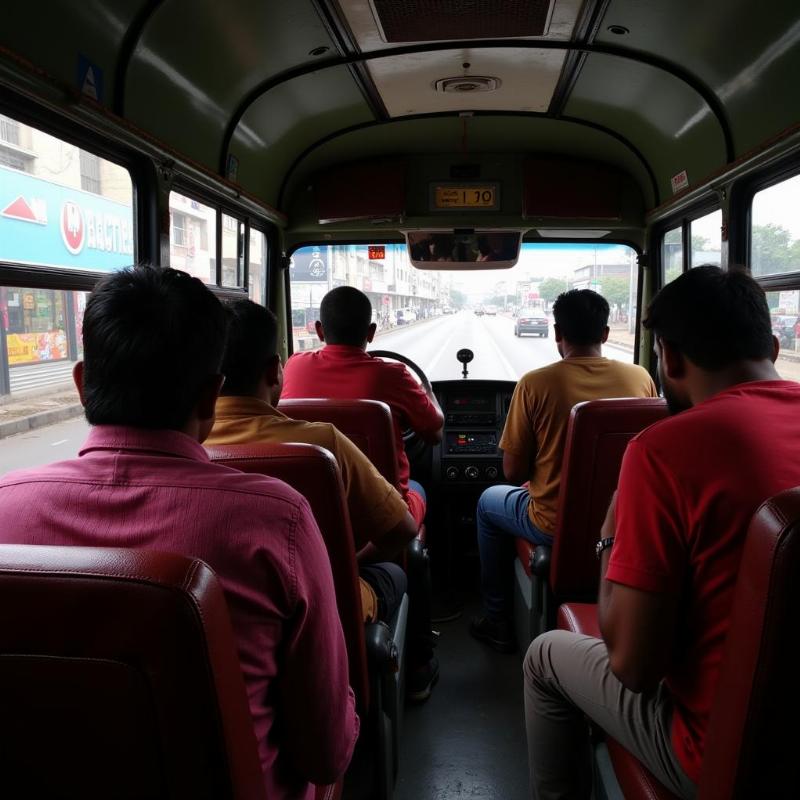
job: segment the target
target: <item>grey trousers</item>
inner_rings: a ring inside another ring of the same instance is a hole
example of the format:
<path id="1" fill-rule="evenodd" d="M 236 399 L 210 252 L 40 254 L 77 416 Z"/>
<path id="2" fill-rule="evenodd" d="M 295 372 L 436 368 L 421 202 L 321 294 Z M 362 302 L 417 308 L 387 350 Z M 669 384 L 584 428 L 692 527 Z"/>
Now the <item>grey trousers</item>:
<path id="1" fill-rule="evenodd" d="M 684 773 L 673 751 L 670 740 L 672 705 L 667 691 L 662 687 L 650 694 L 637 694 L 626 689 L 610 670 L 606 646 L 602 640 L 565 631 L 551 631 L 537 637 L 531 644 L 524 661 L 524 696 L 532 799 L 537 800 L 588 800 L 591 794 L 592 756 L 587 716 L 642 762 L 664 786 L 680 797 L 689 800 L 695 796 L 696 787 Z"/>

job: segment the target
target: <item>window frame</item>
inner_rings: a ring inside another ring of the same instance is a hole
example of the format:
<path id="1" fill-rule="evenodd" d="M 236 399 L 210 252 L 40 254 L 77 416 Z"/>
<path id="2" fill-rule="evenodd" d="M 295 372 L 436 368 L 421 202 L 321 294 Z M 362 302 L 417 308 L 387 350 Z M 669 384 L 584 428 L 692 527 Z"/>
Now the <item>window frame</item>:
<path id="1" fill-rule="evenodd" d="M 5 87 L 0 87 L 0 108 L 4 115 L 21 124 L 33 127 L 64 142 L 124 168 L 129 174 L 132 186 L 132 208 L 134 249 L 132 263 L 157 263 L 157 219 L 156 206 L 157 186 L 155 166 L 151 159 L 121 142 L 117 142 L 54 111 L 43 107 Z M 0 284 L 7 287 L 91 291 L 97 282 L 110 273 L 51 266 L 40 266 L 0 260 Z"/>
<path id="2" fill-rule="evenodd" d="M 800 288 L 800 269 L 793 272 L 759 276 L 752 275 L 751 261 L 753 217 L 752 213 L 753 201 L 756 194 L 784 181 L 800 175 L 800 153 L 795 153 L 791 157 L 785 158 L 766 168 L 759 170 L 749 177 L 736 182 L 731 191 L 731 213 L 736 215 L 736 219 L 742 221 L 741 226 L 737 225 L 730 238 L 730 251 L 733 262 L 747 265 L 748 272 L 756 279 L 765 291 L 786 291 Z"/>
<path id="3" fill-rule="evenodd" d="M 226 201 L 212 191 L 181 175 L 176 175 L 169 187 L 169 192 L 174 191 L 214 209 L 216 213 L 216 268 L 215 283 L 205 283 L 209 288 L 221 297 L 236 298 L 249 297 L 249 246 L 250 230 L 257 230 L 265 236 L 265 250 L 263 282 L 266 307 L 270 308 L 271 296 L 269 275 L 274 259 L 272 255 L 278 239 L 277 228 L 274 224 Z M 222 247 L 223 215 L 237 219 L 237 227 L 241 227 L 242 235 L 237 236 L 237 269 L 241 285 L 236 287 L 222 286 Z"/>
<path id="4" fill-rule="evenodd" d="M 691 269 L 691 222 L 718 210 L 723 210 L 723 226 L 724 224 L 724 211 L 719 197 L 714 193 L 701 199 L 689 206 L 660 220 L 653 228 L 649 239 L 649 248 L 655 281 L 654 290 L 659 291 L 665 284 L 665 264 L 663 258 L 663 246 L 665 234 L 674 229 L 680 227 L 682 232 L 682 262 L 681 275 Z"/>

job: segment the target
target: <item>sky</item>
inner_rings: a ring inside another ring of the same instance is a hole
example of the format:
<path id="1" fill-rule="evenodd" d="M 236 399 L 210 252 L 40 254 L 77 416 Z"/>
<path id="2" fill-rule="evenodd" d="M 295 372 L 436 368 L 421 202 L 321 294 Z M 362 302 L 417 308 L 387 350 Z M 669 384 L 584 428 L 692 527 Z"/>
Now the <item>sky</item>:
<path id="1" fill-rule="evenodd" d="M 588 244 L 545 243 L 541 244 L 523 244 L 519 260 L 516 266 L 510 269 L 496 270 L 478 270 L 467 272 L 455 272 L 453 278 L 453 287 L 469 294 L 484 293 L 491 290 L 499 281 L 514 282 L 525 280 L 541 280 L 547 277 L 571 277 L 574 273 L 575 269 L 595 262 L 599 264 L 613 264 L 628 263 L 631 257 L 635 258 L 635 252 L 627 246 L 614 244 Z"/>
<path id="2" fill-rule="evenodd" d="M 793 240 L 800 239 L 800 174 L 790 179 L 774 185 L 757 193 L 754 198 L 752 212 L 754 225 L 762 225 L 772 223 L 783 227 L 790 231 Z"/>

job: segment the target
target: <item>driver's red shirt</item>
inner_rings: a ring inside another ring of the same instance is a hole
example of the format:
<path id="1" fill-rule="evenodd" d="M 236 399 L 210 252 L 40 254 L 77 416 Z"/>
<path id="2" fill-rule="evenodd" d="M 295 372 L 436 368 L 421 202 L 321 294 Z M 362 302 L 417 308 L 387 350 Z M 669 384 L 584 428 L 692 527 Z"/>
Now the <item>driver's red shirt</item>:
<path id="1" fill-rule="evenodd" d="M 404 498 L 408 500 L 409 463 L 404 449 L 401 431 L 409 427 L 427 439 L 432 436 L 441 428 L 442 421 L 438 410 L 403 364 L 385 361 L 372 357 L 357 346 L 327 344 L 320 350 L 294 354 L 285 365 L 282 398 L 372 399 L 386 402 L 392 412 L 398 457 L 399 488 Z"/>

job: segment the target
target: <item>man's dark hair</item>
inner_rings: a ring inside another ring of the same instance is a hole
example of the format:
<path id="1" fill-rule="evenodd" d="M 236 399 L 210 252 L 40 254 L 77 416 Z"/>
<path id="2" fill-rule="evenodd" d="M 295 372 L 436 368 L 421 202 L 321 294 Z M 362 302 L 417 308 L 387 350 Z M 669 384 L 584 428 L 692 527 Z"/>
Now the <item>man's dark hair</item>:
<path id="1" fill-rule="evenodd" d="M 83 320 L 84 365 L 83 384 L 86 419 L 93 425 L 120 425 L 151 429 L 182 430 L 188 421 L 204 386 L 220 370 L 226 335 L 226 315 L 220 302 L 201 281 L 183 272 L 168 268 L 136 267 L 115 273 L 98 284 L 88 299 Z"/>
<path id="2" fill-rule="evenodd" d="M 724 271 L 714 265 L 702 265 L 688 271 L 661 289 L 650 304 L 643 324 L 657 336 L 670 344 L 701 369 L 717 371 L 739 361 L 771 358 L 773 351 L 771 321 L 765 293 L 756 281 L 743 271 Z"/>
<path id="3" fill-rule="evenodd" d="M 357 346 L 361 345 L 366 341 L 369 325 L 371 324 L 372 310 L 371 304 L 367 296 L 356 288 L 348 286 L 342 286 L 331 290 L 323 297 L 320 307 L 320 318 L 327 343 Z"/>
<path id="4" fill-rule="evenodd" d="M 240 299 L 224 304 L 229 318 L 228 339 L 221 371 L 227 376 L 222 391 L 222 395 L 234 395 L 249 396 L 254 394 L 267 363 L 277 355 L 277 345 L 278 329 L 276 317 L 271 311 L 247 299 Z"/>
<path id="5" fill-rule="evenodd" d="M 573 289 L 559 295 L 553 305 L 554 321 L 559 327 L 562 336 L 569 343 L 575 345 L 601 344 L 604 331 L 608 323 L 609 306 L 604 297 L 589 289 Z"/>

